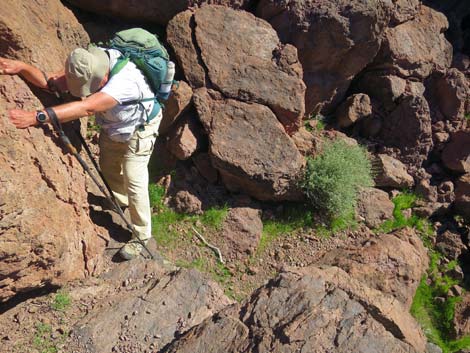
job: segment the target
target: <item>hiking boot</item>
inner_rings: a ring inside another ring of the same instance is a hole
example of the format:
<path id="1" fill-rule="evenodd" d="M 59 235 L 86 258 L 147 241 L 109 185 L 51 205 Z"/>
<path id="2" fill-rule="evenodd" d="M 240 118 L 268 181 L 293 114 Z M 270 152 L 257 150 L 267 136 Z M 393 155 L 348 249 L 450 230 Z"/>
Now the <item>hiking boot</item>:
<path id="1" fill-rule="evenodd" d="M 142 252 L 143 248 L 142 244 L 137 240 L 133 239 L 128 242 L 121 248 L 119 252 L 122 258 L 126 260 L 130 260 L 135 258 L 140 255 L 141 251 Z M 146 244 L 148 240 L 142 240 L 142 243 Z"/>

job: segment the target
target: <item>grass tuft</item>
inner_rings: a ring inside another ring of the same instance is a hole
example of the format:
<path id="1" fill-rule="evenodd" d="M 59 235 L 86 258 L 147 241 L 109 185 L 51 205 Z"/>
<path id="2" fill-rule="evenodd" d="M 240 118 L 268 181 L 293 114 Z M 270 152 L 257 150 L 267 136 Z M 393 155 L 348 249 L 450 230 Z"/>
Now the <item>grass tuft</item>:
<path id="1" fill-rule="evenodd" d="M 72 300 L 68 292 L 63 291 L 59 291 L 55 296 L 51 306 L 52 309 L 58 311 L 63 311 L 67 310 L 70 306 L 72 302 Z"/>

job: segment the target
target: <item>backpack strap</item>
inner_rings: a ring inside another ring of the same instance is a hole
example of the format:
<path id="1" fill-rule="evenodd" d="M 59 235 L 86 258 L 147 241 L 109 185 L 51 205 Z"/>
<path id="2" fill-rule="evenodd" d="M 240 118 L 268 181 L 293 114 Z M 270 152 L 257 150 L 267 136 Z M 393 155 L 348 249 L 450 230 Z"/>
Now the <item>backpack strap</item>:
<path id="1" fill-rule="evenodd" d="M 151 97 L 149 98 L 145 98 L 136 100 L 132 100 L 124 102 L 123 101 L 120 105 L 126 106 L 130 105 L 139 104 L 142 108 L 146 114 L 147 118 L 146 121 L 147 125 L 151 120 L 157 116 L 161 108 L 160 103 L 157 97 Z M 149 114 L 143 105 L 142 102 L 147 102 L 149 101 L 154 101 L 154 104 L 152 110 Z"/>
<path id="2" fill-rule="evenodd" d="M 113 67 L 110 72 L 110 77 L 114 76 L 115 75 L 121 71 L 124 67 L 130 60 L 130 58 L 125 56 L 122 56 L 118 58 L 116 63 Z"/>
<path id="3" fill-rule="evenodd" d="M 147 125 L 152 119 L 156 117 L 159 112 L 161 108 L 157 96 L 153 97 L 134 100 L 127 101 L 120 104 L 121 105 L 126 106 L 130 105 L 139 104 L 145 112 L 147 117 L 146 121 Z M 117 60 L 116 64 L 112 68 L 109 76 L 111 77 L 119 73 L 130 60 L 129 56 L 120 56 Z M 148 115 L 147 111 L 141 102 L 147 102 L 150 101 L 154 101 L 153 110 Z"/>

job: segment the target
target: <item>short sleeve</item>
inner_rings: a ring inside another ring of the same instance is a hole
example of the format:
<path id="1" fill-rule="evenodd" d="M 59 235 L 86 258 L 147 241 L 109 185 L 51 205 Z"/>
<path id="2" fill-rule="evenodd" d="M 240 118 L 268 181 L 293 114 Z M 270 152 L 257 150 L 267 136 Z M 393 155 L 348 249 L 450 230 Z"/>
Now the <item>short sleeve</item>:
<path id="1" fill-rule="evenodd" d="M 136 82 L 132 79 L 118 73 L 109 80 L 106 84 L 100 91 L 105 93 L 109 95 L 115 99 L 120 104 L 128 101 L 140 99 L 140 91 L 138 86 Z"/>

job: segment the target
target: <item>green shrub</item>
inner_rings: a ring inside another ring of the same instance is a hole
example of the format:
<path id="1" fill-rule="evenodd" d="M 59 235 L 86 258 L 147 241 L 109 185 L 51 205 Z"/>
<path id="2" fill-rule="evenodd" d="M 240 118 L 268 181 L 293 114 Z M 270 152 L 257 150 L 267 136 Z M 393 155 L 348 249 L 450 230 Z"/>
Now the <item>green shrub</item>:
<path id="1" fill-rule="evenodd" d="M 352 146 L 341 140 L 325 143 L 323 153 L 313 159 L 308 159 L 304 177 L 301 182 L 301 186 L 312 205 L 314 209 L 325 215 L 329 221 L 335 218 L 347 218 L 348 215 L 353 213 L 356 203 L 358 189 L 361 187 L 373 186 L 373 181 L 371 171 L 371 164 L 368 158 L 365 149 L 359 146 Z"/>

